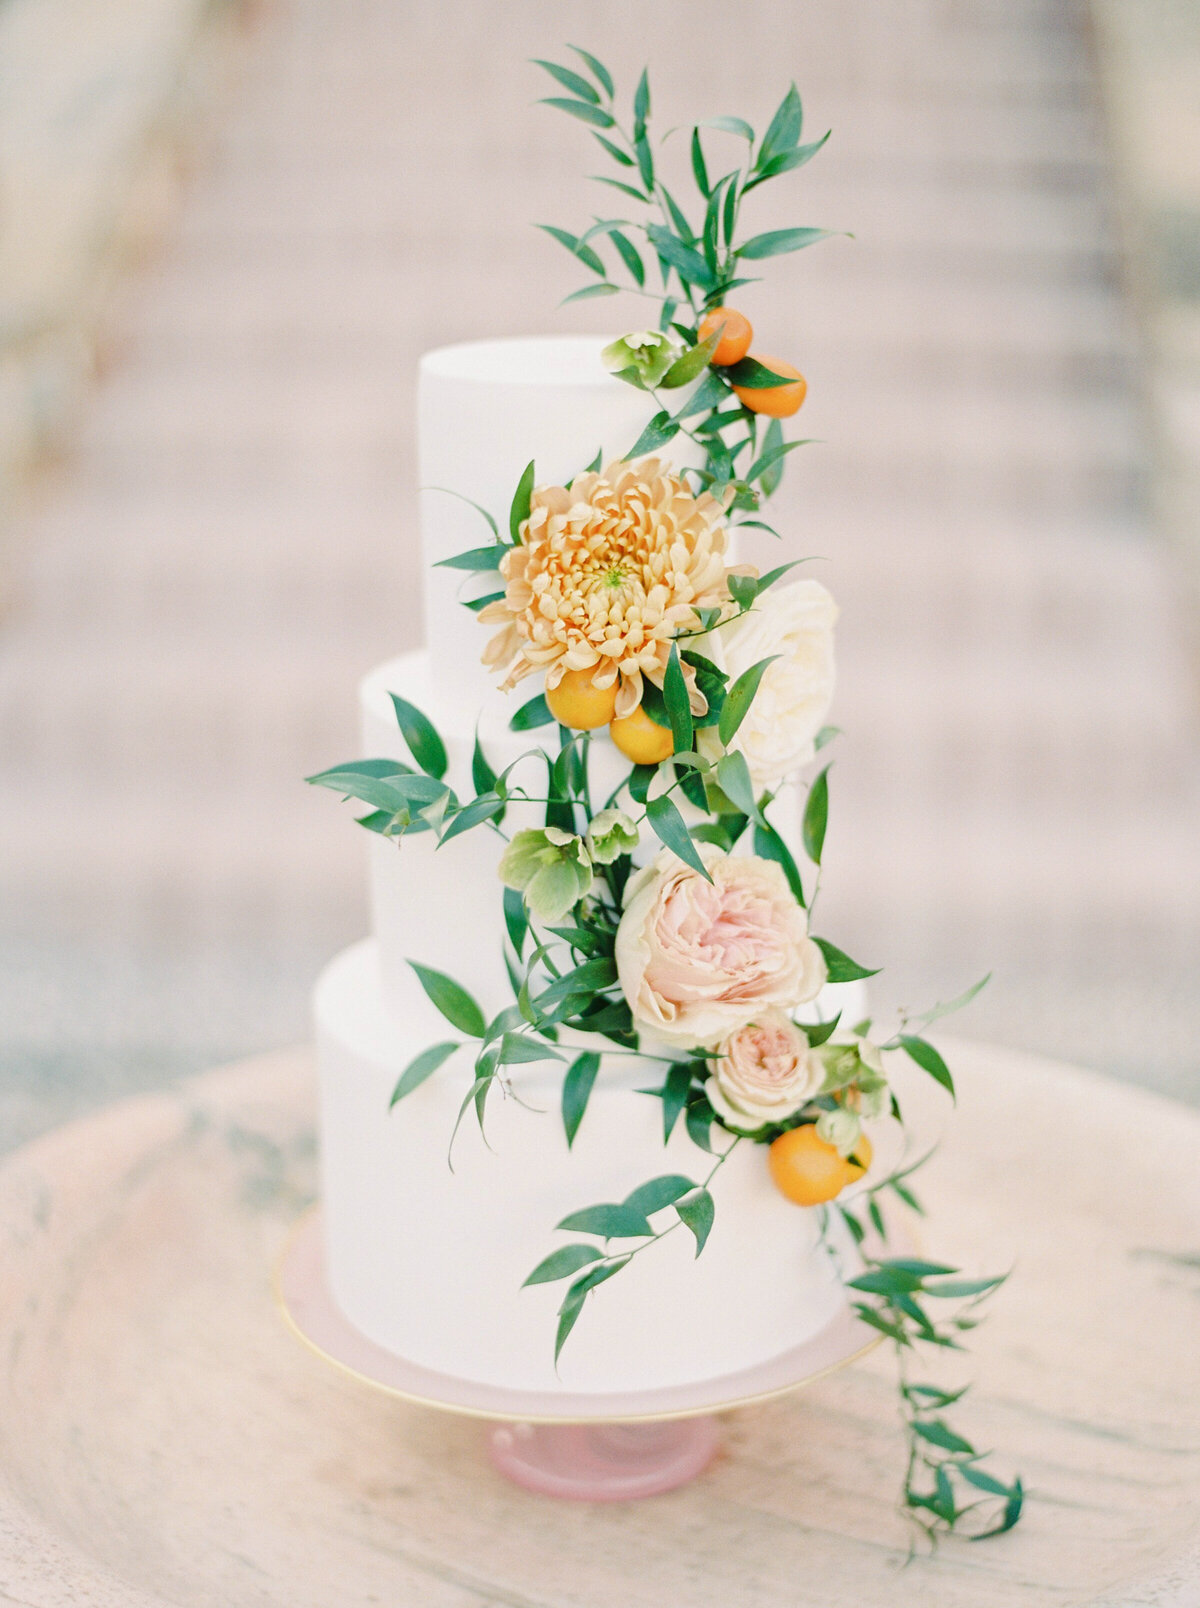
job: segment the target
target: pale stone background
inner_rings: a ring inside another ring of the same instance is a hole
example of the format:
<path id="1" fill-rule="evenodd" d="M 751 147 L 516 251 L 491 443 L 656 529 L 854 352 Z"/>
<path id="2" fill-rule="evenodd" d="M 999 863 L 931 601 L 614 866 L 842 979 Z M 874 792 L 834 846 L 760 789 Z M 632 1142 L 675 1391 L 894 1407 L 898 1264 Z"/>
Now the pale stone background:
<path id="1" fill-rule="evenodd" d="M 1113 199 L 1088 16 L 1080 0 L 843 0 L 838 4 L 485 0 L 276 0 L 229 47 L 177 216 L 155 259 L 124 285 L 115 358 L 84 412 L 75 447 L 10 520 L 0 638 L 0 1123 L 9 1142 L 99 1101 L 236 1053 L 304 1037 L 309 984 L 323 959 L 366 927 L 360 843 L 346 813 L 298 778 L 354 751 L 354 682 L 362 670 L 416 639 L 412 382 L 422 348 L 475 335 L 604 327 L 596 310 L 554 308 L 580 277 L 530 220 L 575 225 L 612 206 L 583 176 L 598 169 L 586 131 L 529 102 L 548 88 L 526 57 L 556 53 L 564 35 L 600 51 L 627 85 L 648 58 L 660 128 L 706 111 L 766 118 L 792 75 L 801 83 L 810 131 L 836 130 L 820 160 L 762 195 L 761 223 L 813 222 L 856 232 L 775 264 L 744 300 L 767 350 L 794 357 L 811 380 L 804 432 L 825 440 L 793 458 L 781 513 L 789 556 L 815 551 L 843 607 L 838 757 L 822 930 L 866 962 L 887 962 L 880 1003 L 945 997 L 992 966 L 997 980 L 955 1030 L 1067 1056 L 1196 1100 L 1200 1095 L 1198 764 L 1187 624 L 1169 550 L 1150 530 L 1139 358 L 1116 255 Z"/>

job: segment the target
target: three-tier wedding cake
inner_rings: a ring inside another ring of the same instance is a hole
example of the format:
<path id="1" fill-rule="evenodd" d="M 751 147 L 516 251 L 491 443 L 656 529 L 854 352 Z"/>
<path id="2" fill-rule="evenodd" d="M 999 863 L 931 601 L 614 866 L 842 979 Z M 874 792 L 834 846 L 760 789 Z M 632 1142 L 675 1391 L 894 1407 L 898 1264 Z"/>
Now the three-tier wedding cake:
<path id="1" fill-rule="evenodd" d="M 695 1167 L 698 1152 L 681 1123 L 665 1147 L 660 1102 L 638 1091 L 657 1080 L 651 1063 L 619 1051 L 605 1057 L 573 1146 L 558 1119 L 559 1062 L 515 1067 L 510 1096 L 489 1106 L 487 1131 L 462 1123 L 448 1164 L 449 1141 L 472 1076 L 449 1064 L 388 1113 L 388 1102 L 404 1066 L 447 1027 L 408 961 L 465 979 L 488 1017 L 512 1003 L 498 875 L 503 839 L 473 830 L 440 845 L 433 833 L 369 843 L 374 937 L 337 957 L 315 992 L 321 1091 L 322 1199 L 331 1292 L 349 1320 L 377 1344 L 428 1367 L 481 1382 L 550 1390 L 628 1390 L 716 1377 L 763 1362 L 811 1336 L 845 1298 L 819 1242 L 814 1214 L 797 1210 L 774 1187 L 755 1147 L 745 1146 L 723 1169 L 718 1212 L 702 1258 L 686 1233 L 665 1238 L 597 1299 L 556 1370 L 551 1340 L 558 1297 L 552 1284 L 521 1288 L 555 1224 L 583 1199 L 619 1200 L 647 1176 Z M 530 749 L 530 736 L 509 730 L 514 699 L 498 690 L 480 662 L 484 631 L 462 601 L 463 571 L 435 566 L 478 541 L 479 516 L 464 500 L 504 509 L 530 455 L 547 483 L 567 483 L 599 450 L 606 463 L 638 437 L 645 401 L 601 366 L 602 338 L 497 340 L 446 348 L 421 359 L 418 409 L 421 548 L 427 647 L 379 666 L 359 688 L 364 753 L 408 759 L 389 694 L 397 692 L 429 714 L 445 739 L 448 784 L 469 797 L 476 734 L 493 770 L 501 771 Z M 606 798 L 629 765 L 607 741 L 591 748 L 592 790 Z M 823 1016 L 845 1004 L 860 985 L 830 985 L 817 1003 Z M 799 854 L 799 813 L 794 802 L 781 827 Z M 510 808 L 512 825 L 533 824 L 536 805 Z"/>

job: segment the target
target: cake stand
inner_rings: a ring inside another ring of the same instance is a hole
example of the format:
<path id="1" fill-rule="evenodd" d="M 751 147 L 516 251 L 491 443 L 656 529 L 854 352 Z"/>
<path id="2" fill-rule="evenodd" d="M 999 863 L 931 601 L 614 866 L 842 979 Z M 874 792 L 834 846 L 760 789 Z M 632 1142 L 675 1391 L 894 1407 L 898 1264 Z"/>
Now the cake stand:
<path id="1" fill-rule="evenodd" d="M 707 1380 L 671 1387 L 616 1393 L 517 1390 L 458 1378 L 401 1358 L 367 1338 L 341 1313 L 330 1292 L 325 1270 L 320 1211 L 314 1208 L 301 1220 L 276 1269 L 275 1296 L 288 1324 L 299 1339 L 326 1362 L 363 1383 L 409 1402 L 491 1422 L 487 1443 L 492 1461 L 503 1474 L 528 1490 L 557 1497 L 596 1502 L 629 1500 L 659 1494 L 690 1481 L 708 1466 L 721 1443 L 715 1414 L 778 1397 L 819 1379 L 871 1350 L 883 1338 L 844 1304 L 828 1324 L 804 1342 L 758 1366 Z"/>

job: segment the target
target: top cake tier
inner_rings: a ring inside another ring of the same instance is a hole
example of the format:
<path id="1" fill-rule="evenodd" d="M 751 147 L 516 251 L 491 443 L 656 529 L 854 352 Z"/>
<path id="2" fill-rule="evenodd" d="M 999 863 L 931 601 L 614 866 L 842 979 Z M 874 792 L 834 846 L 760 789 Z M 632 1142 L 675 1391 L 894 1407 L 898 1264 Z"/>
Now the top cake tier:
<path id="1" fill-rule="evenodd" d="M 419 365 L 418 444 L 425 637 L 441 706 L 452 719 L 473 721 L 493 681 L 480 662 L 487 633 L 460 600 L 496 589 L 459 571 L 434 567 L 442 560 L 487 542 L 489 534 L 483 520 L 464 498 L 490 511 L 504 531 L 512 498 L 525 466 L 534 459 L 538 484 L 565 484 L 602 453 L 605 462 L 630 450 L 653 410 L 651 398 L 608 375 L 599 358 L 608 336 L 514 338 L 461 344 L 426 352 Z"/>

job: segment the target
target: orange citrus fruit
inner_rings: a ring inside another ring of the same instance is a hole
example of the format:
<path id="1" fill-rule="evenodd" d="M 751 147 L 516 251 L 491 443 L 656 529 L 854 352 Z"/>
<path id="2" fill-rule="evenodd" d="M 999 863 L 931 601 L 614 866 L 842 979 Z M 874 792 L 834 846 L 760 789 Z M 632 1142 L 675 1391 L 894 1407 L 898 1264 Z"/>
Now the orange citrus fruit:
<path id="1" fill-rule="evenodd" d="M 608 724 L 613 718 L 617 693 L 617 682 L 607 689 L 597 689 L 591 684 L 592 670 L 567 670 L 555 688 L 547 688 L 545 695 L 547 705 L 556 721 L 563 726 L 576 730 L 589 730 Z"/>
<path id="2" fill-rule="evenodd" d="M 701 321 L 698 332 L 700 342 L 704 342 L 720 329 L 721 334 L 709 362 L 720 367 L 730 365 L 739 361 L 747 354 L 753 335 L 752 326 L 742 314 L 731 308 L 717 307 L 710 310 Z"/>
<path id="3" fill-rule="evenodd" d="M 637 764 L 654 765 L 668 758 L 673 751 L 673 736 L 671 730 L 654 722 L 640 704 L 628 716 L 612 719 L 609 729 L 613 742 L 626 757 Z"/>
<path id="4" fill-rule="evenodd" d="M 807 383 L 800 371 L 785 361 L 760 354 L 750 354 L 754 359 L 773 373 L 791 378 L 792 383 L 769 387 L 733 386 L 742 404 L 754 412 L 778 418 L 788 417 L 796 413 L 804 402 L 807 391 Z"/>
<path id="5" fill-rule="evenodd" d="M 867 1166 L 857 1167 L 841 1156 L 835 1147 L 818 1136 L 815 1125 L 807 1124 L 787 1131 L 770 1145 L 768 1161 L 773 1182 L 785 1197 L 799 1205 L 812 1206 L 828 1202 L 837 1196 L 845 1186 L 863 1174 L 871 1161 L 871 1145 L 864 1135 L 856 1143 L 854 1152 Z"/>

